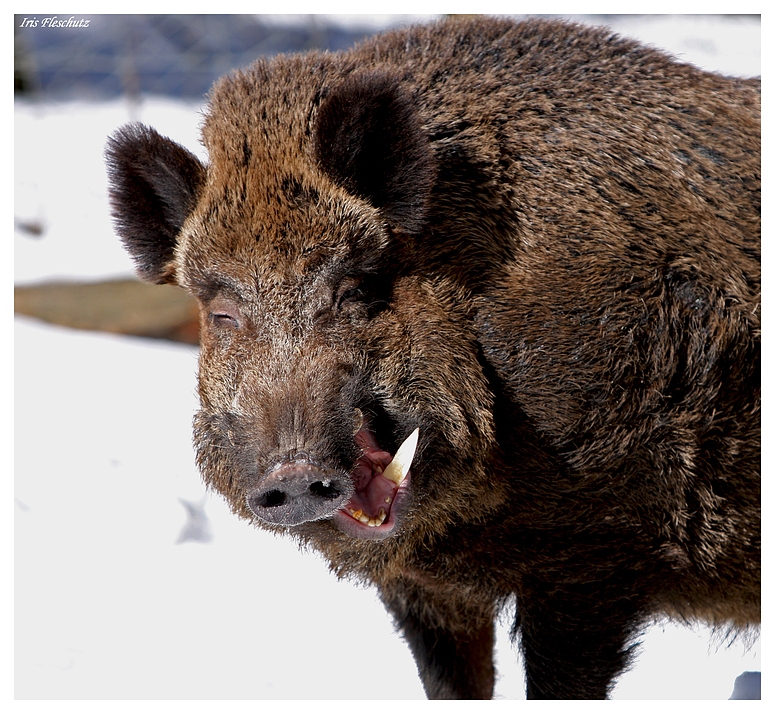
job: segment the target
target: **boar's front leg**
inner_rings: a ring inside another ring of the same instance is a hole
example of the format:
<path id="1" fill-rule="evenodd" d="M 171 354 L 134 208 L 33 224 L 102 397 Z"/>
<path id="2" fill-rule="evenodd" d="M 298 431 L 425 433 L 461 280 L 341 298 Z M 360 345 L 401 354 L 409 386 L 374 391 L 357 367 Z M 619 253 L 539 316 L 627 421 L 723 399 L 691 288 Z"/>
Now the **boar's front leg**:
<path id="1" fill-rule="evenodd" d="M 492 699 L 495 677 L 493 660 L 495 608 L 483 599 L 440 591 L 436 588 L 423 588 L 410 581 L 401 581 L 380 589 L 381 599 L 394 618 L 396 625 L 412 651 L 428 699 Z"/>
<path id="2" fill-rule="evenodd" d="M 618 675 L 626 669 L 634 650 L 633 639 L 638 633 L 643 620 L 638 611 L 642 600 L 631 591 L 626 594 L 611 584 L 593 583 L 565 589 L 556 587 L 519 593 L 517 622 L 521 635 L 521 647 L 524 657 L 528 699 L 604 699 L 608 697 Z"/>

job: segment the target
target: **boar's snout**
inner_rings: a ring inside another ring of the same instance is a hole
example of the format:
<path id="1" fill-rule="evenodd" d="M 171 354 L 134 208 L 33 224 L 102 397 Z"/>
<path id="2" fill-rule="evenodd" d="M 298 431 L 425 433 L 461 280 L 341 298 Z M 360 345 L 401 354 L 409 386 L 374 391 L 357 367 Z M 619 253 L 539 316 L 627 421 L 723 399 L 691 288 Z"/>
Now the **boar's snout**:
<path id="1" fill-rule="evenodd" d="M 292 462 L 283 464 L 272 470 L 256 489 L 248 493 L 247 502 L 250 509 L 257 517 L 267 522 L 278 525 L 294 525 L 330 517 L 350 499 L 353 488 L 348 478 L 306 462 Z"/>

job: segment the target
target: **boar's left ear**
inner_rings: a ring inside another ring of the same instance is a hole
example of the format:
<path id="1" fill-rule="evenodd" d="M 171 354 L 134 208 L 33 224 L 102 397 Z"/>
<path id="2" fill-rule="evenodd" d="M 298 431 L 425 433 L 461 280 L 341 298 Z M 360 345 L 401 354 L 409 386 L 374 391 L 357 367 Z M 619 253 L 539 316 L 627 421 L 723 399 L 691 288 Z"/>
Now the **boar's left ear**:
<path id="1" fill-rule="evenodd" d="M 125 247 L 134 259 L 139 276 L 149 282 L 162 283 L 175 281 L 171 266 L 178 234 L 186 218 L 195 206 L 199 191 L 204 182 L 206 170 L 200 161 L 186 149 L 142 124 L 134 123 L 123 127 L 110 137 L 106 151 L 109 179 L 109 194 L 116 229 Z"/>
<path id="2" fill-rule="evenodd" d="M 318 163 L 331 178 L 352 193 L 368 200 L 381 211 L 389 223 L 411 235 L 422 231 L 428 201 L 435 177 L 435 164 L 426 134 L 409 96 L 394 76 L 386 72 L 373 70 L 352 74 L 328 94 L 321 103 L 315 128 L 314 145 Z"/>

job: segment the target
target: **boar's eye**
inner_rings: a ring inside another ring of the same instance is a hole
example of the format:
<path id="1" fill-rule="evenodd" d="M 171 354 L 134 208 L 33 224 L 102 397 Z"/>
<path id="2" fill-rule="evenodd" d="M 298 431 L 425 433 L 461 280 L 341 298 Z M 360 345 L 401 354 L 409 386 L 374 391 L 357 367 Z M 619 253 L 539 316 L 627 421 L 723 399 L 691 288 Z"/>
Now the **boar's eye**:
<path id="1" fill-rule="evenodd" d="M 226 327 L 239 328 L 239 321 L 233 316 L 227 313 L 217 312 L 211 312 L 209 316 L 212 322 L 219 327 Z"/>
<path id="2" fill-rule="evenodd" d="M 370 319 L 387 307 L 387 283 L 376 275 L 368 274 L 356 276 L 348 276 L 341 281 L 335 296 L 335 306 L 338 311 L 353 318 L 365 318 Z"/>
<path id="3" fill-rule="evenodd" d="M 339 295 L 338 302 L 340 306 L 348 302 L 356 302 L 362 300 L 364 296 L 363 290 L 359 287 L 352 287 L 345 290 Z"/>
<path id="4" fill-rule="evenodd" d="M 337 294 L 336 303 L 339 308 L 343 307 L 348 303 L 353 303 L 362 301 L 366 298 L 364 287 L 362 281 L 357 278 L 347 278 L 340 286 Z"/>
<path id="5" fill-rule="evenodd" d="M 238 307 L 233 301 L 219 297 L 211 302 L 208 307 L 208 318 L 211 324 L 219 328 L 226 328 L 237 329 L 241 327 L 243 322 L 242 316 Z"/>

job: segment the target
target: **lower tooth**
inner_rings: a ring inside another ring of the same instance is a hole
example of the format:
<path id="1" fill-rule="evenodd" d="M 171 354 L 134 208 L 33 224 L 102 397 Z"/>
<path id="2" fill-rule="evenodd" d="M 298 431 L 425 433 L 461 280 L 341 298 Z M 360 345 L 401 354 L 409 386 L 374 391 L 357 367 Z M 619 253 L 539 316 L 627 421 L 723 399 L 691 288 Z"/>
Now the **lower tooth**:
<path id="1" fill-rule="evenodd" d="M 386 519 L 387 514 L 384 508 L 380 508 L 378 515 L 376 517 L 369 519 L 367 525 L 371 527 L 377 527 L 382 525 Z M 360 522 L 363 522 L 362 518 Z"/>
<path id="2" fill-rule="evenodd" d="M 356 510 L 348 509 L 349 513 L 362 524 L 372 527 L 377 527 L 383 524 L 387 517 L 387 513 L 384 508 L 380 508 L 377 516 L 371 518 L 364 513 L 361 509 Z"/>

